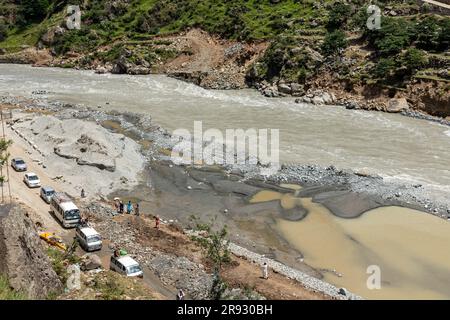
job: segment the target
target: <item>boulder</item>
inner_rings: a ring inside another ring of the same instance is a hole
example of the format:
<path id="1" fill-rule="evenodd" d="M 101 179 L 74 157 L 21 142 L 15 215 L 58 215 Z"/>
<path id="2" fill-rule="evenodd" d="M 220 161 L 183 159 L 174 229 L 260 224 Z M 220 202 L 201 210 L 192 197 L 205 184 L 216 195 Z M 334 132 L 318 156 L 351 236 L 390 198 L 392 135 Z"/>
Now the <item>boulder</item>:
<path id="1" fill-rule="evenodd" d="M 98 74 L 104 74 L 108 72 L 108 70 L 104 67 L 98 67 L 97 69 L 96 67 L 95 73 Z"/>
<path id="2" fill-rule="evenodd" d="M 65 33 L 65 29 L 59 26 L 55 26 L 57 27 L 50 28 L 47 32 L 42 35 L 41 39 L 42 43 L 48 46 L 50 46 L 54 44 L 55 40 L 56 37 L 61 35 Z"/>
<path id="3" fill-rule="evenodd" d="M 324 103 L 324 101 L 322 97 L 320 96 L 316 96 L 312 99 L 312 103 L 316 105 L 323 105 Z"/>
<path id="4" fill-rule="evenodd" d="M 305 93 L 304 86 L 300 84 L 296 83 L 291 83 L 291 94 L 294 96 L 301 96 Z"/>
<path id="5" fill-rule="evenodd" d="M 131 64 L 129 63 L 124 55 L 122 55 L 116 62 L 111 71 L 111 73 L 116 74 L 127 74 L 129 69 L 131 68 Z"/>
<path id="6" fill-rule="evenodd" d="M 81 269 L 84 271 L 88 271 L 97 269 L 102 268 L 102 262 L 99 256 L 95 254 L 87 254 L 82 257 L 83 262 L 82 260 Z"/>
<path id="7" fill-rule="evenodd" d="M 395 99 L 395 98 L 390 100 L 386 109 L 387 112 L 394 113 L 398 113 L 409 109 L 409 105 L 406 99 L 405 98 L 401 98 Z"/>
<path id="8" fill-rule="evenodd" d="M 279 85 L 278 83 L 278 91 L 285 94 L 291 94 L 292 92 L 292 90 L 290 86 L 284 83 L 280 83 Z"/>
<path id="9" fill-rule="evenodd" d="M 142 66 L 132 66 L 134 67 L 130 67 L 127 71 L 128 74 L 135 75 L 147 75 L 151 73 L 151 71 L 149 68 Z"/>

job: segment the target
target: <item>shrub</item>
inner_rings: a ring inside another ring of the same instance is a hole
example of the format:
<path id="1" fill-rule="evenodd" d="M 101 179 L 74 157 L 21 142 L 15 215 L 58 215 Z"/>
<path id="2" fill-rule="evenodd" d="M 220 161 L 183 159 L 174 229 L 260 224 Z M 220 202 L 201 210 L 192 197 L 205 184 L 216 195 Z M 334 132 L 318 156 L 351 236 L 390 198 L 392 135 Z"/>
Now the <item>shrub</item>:
<path id="1" fill-rule="evenodd" d="M 371 45 L 376 49 L 384 56 L 390 56 L 398 53 L 405 48 L 410 45 L 412 32 L 412 24 L 403 18 L 394 19 L 392 18 L 383 18 L 381 22 L 381 30 L 368 30 L 366 34 Z"/>
<path id="2" fill-rule="evenodd" d="M 0 23 L 0 42 L 6 39 L 7 35 L 7 33 L 8 29 L 6 25 L 1 22 Z"/>
<path id="3" fill-rule="evenodd" d="M 327 25 L 327 29 L 331 31 L 338 29 L 340 29 L 347 21 L 351 14 L 351 7 L 348 5 L 344 3 L 340 2 L 336 2 L 334 3 L 333 3 L 329 13 L 329 19 Z"/>
<path id="4" fill-rule="evenodd" d="M 346 38 L 345 33 L 340 30 L 336 30 L 326 35 L 323 43 L 321 48 L 322 52 L 325 56 L 329 56 L 337 54 L 343 49 L 347 48 L 347 42 Z"/>
<path id="5" fill-rule="evenodd" d="M 413 74 L 418 69 L 425 66 L 427 62 L 427 59 L 424 53 L 420 50 L 414 48 L 410 48 L 403 54 L 401 58 L 403 68 L 404 67 L 405 67 L 408 73 Z"/>
<path id="6" fill-rule="evenodd" d="M 383 81 L 385 81 L 393 76 L 396 67 L 396 63 L 395 59 L 391 58 L 381 58 L 377 63 L 374 68 L 373 71 L 373 76 L 376 78 L 383 79 Z"/>

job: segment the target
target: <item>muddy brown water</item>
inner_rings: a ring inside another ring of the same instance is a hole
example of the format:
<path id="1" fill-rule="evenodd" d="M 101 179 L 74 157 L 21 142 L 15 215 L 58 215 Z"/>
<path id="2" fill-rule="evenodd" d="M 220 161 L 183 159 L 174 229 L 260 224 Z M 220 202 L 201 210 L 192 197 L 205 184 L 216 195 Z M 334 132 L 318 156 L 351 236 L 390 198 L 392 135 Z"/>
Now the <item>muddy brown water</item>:
<path id="1" fill-rule="evenodd" d="M 356 219 L 344 219 L 335 216 L 320 204 L 315 204 L 309 199 L 301 199 L 302 204 L 311 211 L 303 221 L 294 222 L 278 219 L 277 228 L 290 243 L 302 252 L 306 263 L 318 269 L 331 270 L 324 273 L 324 280 L 371 299 L 450 299 L 450 256 L 449 252 L 450 236 L 450 224 L 437 217 L 414 210 L 400 207 L 382 207 L 368 212 Z M 371 265 L 379 266 L 381 273 L 381 289 L 369 289 L 367 285 L 368 276 L 367 269 Z"/>

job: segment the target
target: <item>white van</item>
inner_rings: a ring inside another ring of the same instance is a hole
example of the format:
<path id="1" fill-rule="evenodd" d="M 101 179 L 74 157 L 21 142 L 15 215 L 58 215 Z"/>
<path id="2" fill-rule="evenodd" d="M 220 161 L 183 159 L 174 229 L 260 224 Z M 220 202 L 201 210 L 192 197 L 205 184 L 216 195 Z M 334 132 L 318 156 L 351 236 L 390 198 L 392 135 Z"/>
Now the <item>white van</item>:
<path id="1" fill-rule="evenodd" d="M 117 256 L 112 256 L 110 262 L 110 269 L 128 277 L 138 277 L 143 278 L 143 273 L 142 269 L 137 261 L 136 261 L 132 258 L 128 256 L 123 256 L 115 257 Z"/>
<path id="2" fill-rule="evenodd" d="M 50 210 L 61 223 L 65 228 L 73 228 L 77 226 L 80 222 L 80 211 L 67 194 L 63 193 L 55 193 L 52 198 L 50 204 Z"/>
<path id="3" fill-rule="evenodd" d="M 94 229 L 90 227 L 84 227 L 78 226 L 76 232 L 76 237 L 80 245 L 85 251 L 89 252 L 94 251 L 101 250 L 102 246 L 102 240 L 100 234 Z"/>

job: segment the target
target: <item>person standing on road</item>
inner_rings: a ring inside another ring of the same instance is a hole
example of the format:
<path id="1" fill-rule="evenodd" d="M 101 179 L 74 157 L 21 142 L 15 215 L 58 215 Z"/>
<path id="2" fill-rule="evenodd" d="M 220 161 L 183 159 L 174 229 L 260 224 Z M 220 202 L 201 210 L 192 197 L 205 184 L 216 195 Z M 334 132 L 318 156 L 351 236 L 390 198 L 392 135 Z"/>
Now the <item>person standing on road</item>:
<path id="1" fill-rule="evenodd" d="M 140 210 L 140 206 L 139 203 L 136 203 L 135 206 L 135 215 L 138 216 L 140 215 L 140 211 L 138 210 Z"/>
<path id="2" fill-rule="evenodd" d="M 119 213 L 121 213 L 121 215 L 124 211 L 124 204 L 121 200 L 119 203 Z"/>
<path id="3" fill-rule="evenodd" d="M 84 188 L 82 188 L 81 193 L 81 198 L 85 198 L 86 196 Z"/>
<path id="4" fill-rule="evenodd" d="M 133 210 L 133 206 L 131 202 L 132 201 L 128 201 L 127 208 L 127 214 L 131 214 Z"/>
<path id="5" fill-rule="evenodd" d="M 267 262 L 264 262 L 263 266 L 262 267 L 262 275 L 263 279 L 266 279 L 267 281 L 268 277 L 268 266 Z"/>
<path id="6" fill-rule="evenodd" d="M 160 220 L 159 216 L 156 216 L 155 219 L 155 228 L 158 229 L 159 229 L 160 221 Z"/>

